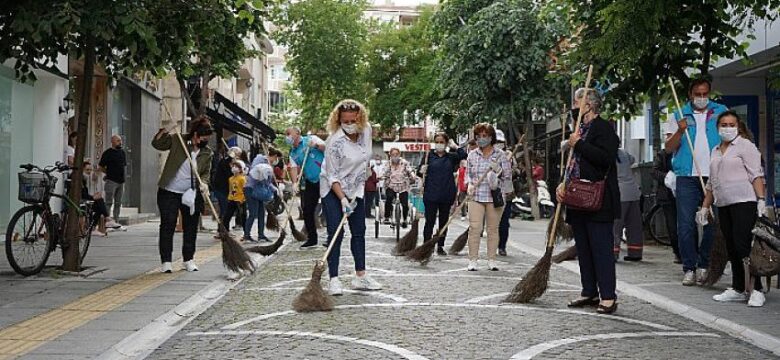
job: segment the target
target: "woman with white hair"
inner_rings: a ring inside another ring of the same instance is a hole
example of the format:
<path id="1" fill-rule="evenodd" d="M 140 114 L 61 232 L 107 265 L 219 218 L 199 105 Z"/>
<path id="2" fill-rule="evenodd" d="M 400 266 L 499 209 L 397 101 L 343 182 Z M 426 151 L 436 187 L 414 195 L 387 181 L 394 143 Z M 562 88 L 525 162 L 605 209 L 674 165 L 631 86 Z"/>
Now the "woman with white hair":
<path id="1" fill-rule="evenodd" d="M 351 239 L 350 247 L 354 261 L 356 275 L 352 282 L 352 287 L 357 290 L 380 290 L 382 286 L 366 274 L 365 253 L 365 233 L 366 227 L 365 218 L 364 187 L 368 177 L 369 163 L 372 153 L 372 130 L 365 107 L 359 102 L 352 100 L 342 100 L 331 112 L 327 125 L 330 135 L 325 146 L 325 155 L 319 182 L 323 208 L 327 223 L 328 242 L 335 241 L 331 252 L 328 257 L 329 283 L 329 293 L 335 296 L 343 294 L 342 285 L 338 278 L 343 231 L 334 238 L 335 232 L 344 214 L 348 216 Z"/>

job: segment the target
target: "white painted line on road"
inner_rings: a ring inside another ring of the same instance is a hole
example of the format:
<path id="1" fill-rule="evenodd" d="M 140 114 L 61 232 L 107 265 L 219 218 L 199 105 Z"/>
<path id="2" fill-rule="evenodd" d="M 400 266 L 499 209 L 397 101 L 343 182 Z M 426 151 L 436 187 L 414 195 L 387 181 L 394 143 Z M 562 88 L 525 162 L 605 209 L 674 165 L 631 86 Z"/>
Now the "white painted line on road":
<path id="1" fill-rule="evenodd" d="M 496 309 L 537 311 L 542 312 L 550 312 L 585 316 L 598 317 L 602 319 L 617 321 L 645 326 L 659 330 L 670 331 L 676 330 L 671 327 L 651 322 L 612 315 L 603 315 L 592 312 L 588 312 L 576 310 L 543 308 L 511 304 L 502 304 L 498 305 L 490 304 L 443 303 L 432 303 L 420 302 L 418 303 L 389 303 L 367 304 L 341 305 L 335 306 L 334 309 L 354 309 L 377 308 L 425 307 L 444 307 L 467 308 Z M 252 318 L 227 325 L 222 327 L 223 330 L 233 330 L 251 323 L 281 316 L 302 315 L 292 310 L 278 312 L 265 314 Z"/>
<path id="2" fill-rule="evenodd" d="M 630 338 L 659 337 L 706 337 L 719 338 L 719 335 L 711 333 L 689 332 L 636 332 L 632 333 L 613 333 L 590 335 L 580 336 L 555 340 L 535 345 L 521 351 L 512 356 L 509 360 L 530 360 L 548 350 L 565 345 L 586 341 L 599 340 L 608 340 Z"/>
<path id="3" fill-rule="evenodd" d="M 428 277 L 441 278 L 441 277 L 450 279 L 455 278 L 471 278 L 505 280 L 519 281 L 520 277 L 498 276 L 481 275 L 471 274 L 454 274 L 448 273 L 444 274 L 440 273 L 393 273 L 391 274 L 372 274 L 373 277 Z M 307 281 L 311 280 L 310 276 L 305 278 L 301 278 L 282 281 L 271 285 L 268 287 L 284 287 L 295 283 Z M 551 284 L 572 288 L 577 288 L 577 286 L 575 285 L 550 281 Z M 349 277 L 354 277 L 354 275 L 340 275 L 340 277 L 348 278 Z"/>
<path id="4" fill-rule="evenodd" d="M 344 289 L 343 291 L 346 293 L 377 297 L 382 298 L 389 299 L 395 302 L 408 302 L 408 300 L 402 296 L 393 294 L 385 293 L 377 291 L 366 291 L 352 290 Z M 245 288 L 239 291 L 300 291 L 304 289 L 304 287 L 276 287 L 274 288 Z"/>
<path id="5" fill-rule="evenodd" d="M 651 291 L 647 289 L 618 280 L 617 287 L 619 291 L 630 296 L 646 301 L 657 307 L 672 313 L 689 319 L 706 326 L 746 341 L 765 350 L 771 351 L 776 355 L 780 355 L 780 338 L 755 330 L 751 329 L 727 319 L 705 312 Z M 512 245 L 522 251 L 533 256 L 542 257 L 545 252 L 523 244 L 514 242 Z M 575 263 L 565 262 L 556 265 L 579 275 L 579 266 Z"/>
<path id="6" fill-rule="evenodd" d="M 242 277 L 235 281 L 231 281 L 226 278 L 215 280 L 192 296 L 185 300 L 173 309 L 160 316 L 147 325 L 122 340 L 101 354 L 96 358 L 102 360 L 115 360 L 144 359 L 156 349 L 199 315 L 212 306 L 233 288 L 247 277 Z M 273 258 L 276 254 L 266 257 L 252 256 L 252 260 L 256 267 Z"/>
<path id="7" fill-rule="evenodd" d="M 269 336 L 292 337 L 310 337 L 322 339 L 363 345 L 376 348 L 390 352 L 409 360 L 427 360 L 429 359 L 404 348 L 395 345 L 377 341 L 344 336 L 321 333 L 290 331 L 286 332 L 280 331 L 211 331 L 209 332 L 193 332 L 186 335 L 191 336 L 211 336 L 234 335 L 252 335 Z"/>
<path id="8" fill-rule="evenodd" d="M 292 265 L 301 264 L 310 265 L 317 262 L 321 260 L 321 258 L 311 258 L 309 259 L 304 259 L 291 261 L 283 263 L 282 265 Z M 394 256 L 388 255 L 375 255 L 371 256 L 364 256 L 367 258 L 394 258 Z M 353 257 L 349 255 L 339 257 L 342 259 L 349 260 L 353 258 Z"/>

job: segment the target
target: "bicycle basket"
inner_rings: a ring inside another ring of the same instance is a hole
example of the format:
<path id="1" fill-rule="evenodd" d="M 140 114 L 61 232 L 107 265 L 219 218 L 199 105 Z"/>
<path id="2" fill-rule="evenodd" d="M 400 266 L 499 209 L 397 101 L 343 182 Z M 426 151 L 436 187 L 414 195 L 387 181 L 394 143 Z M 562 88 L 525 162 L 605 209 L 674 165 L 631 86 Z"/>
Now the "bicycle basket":
<path id="1" fill-rule="evenodd" d="M 19 172 L 18 177 L 19 187 L 18 200 L 27 203 L 41 203 L 47 200 L 51 187 L 51 185 L 46 175 L 39 172 Z"/>

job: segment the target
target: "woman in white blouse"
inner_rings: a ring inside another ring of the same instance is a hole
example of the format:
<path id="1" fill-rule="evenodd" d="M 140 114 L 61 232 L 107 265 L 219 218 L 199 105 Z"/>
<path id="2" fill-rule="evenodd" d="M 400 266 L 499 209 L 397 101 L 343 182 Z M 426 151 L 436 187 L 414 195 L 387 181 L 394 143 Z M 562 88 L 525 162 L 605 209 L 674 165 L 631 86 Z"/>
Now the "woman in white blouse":
<path id="1" fill-rule="evenodd" d="M 710 206 L 714 203 L 718 210 L 718 217 L 732 267 L 732 287 L 713 297 L 716 302 L 748 302 L 748 306 L 755 307 L 763 306 L 765 300 L 760 279 L 751 277 L 754 284 L 752 292 L 746 293 L 745 269 L 742 259 L 749 257 L 752 241 L 752 229 L 758 217 L 766 215 L 764 174 L 761 164 L 761 154 L 740 125 L 740 117 L 734 111 L 726 111 L 719 115 L 717 122 L 721 143 L 712 151 L 710 167 L 710 176 L 701 210 L 696 215 L 697 222 L 704 225 L 708 222 L 707 217 L 710 212 Z"/>
<path id="2" fill-rule="evenodd" d="M 354 259 L 356 275 L 352 282 L 353 290 L 380 290 L 382 286 L 366 274 L 365 255 L 365 219 L 364 186 L 368 176 L 369 163 L 372 153 L 372 130 L 368 120 L 368 112 L 362 104 L 353 100 L 342 100 L 331 112 L 327 125 L 330 135 L 327 140 L 324 160 L 320 177 L 320 194 L 327 223 L 328 241 L 336 241 L 328 257 L 329 283 L 329 293 L 334 296 L 342 295 L 343 289 L 338 277 L 339 264 L 343 231 L 334 240 L 333 236 L 344 213 L 348 214 L 351 239 L 350 248 Z"/>

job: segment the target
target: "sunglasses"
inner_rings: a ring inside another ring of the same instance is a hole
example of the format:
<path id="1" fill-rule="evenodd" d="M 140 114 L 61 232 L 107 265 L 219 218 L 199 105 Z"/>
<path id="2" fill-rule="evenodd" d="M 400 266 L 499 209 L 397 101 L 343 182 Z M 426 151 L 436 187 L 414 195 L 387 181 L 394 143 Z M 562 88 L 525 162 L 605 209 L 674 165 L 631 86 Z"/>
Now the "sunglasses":
<path id="1" fill-rule="evenodd" d="M 351 102 L 347 102 L 342 104 L 341 104 L 338 109 L 341 111 L 355 111 L 359 110 L 359 105 L 355 103 Z"/>

